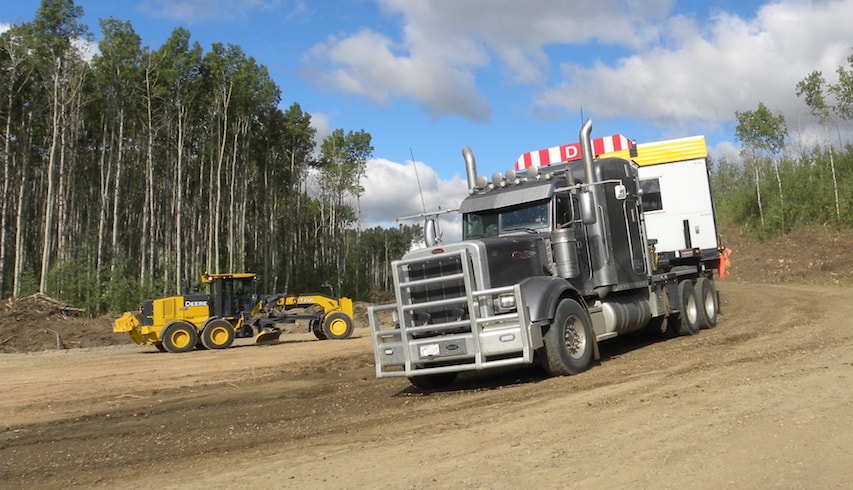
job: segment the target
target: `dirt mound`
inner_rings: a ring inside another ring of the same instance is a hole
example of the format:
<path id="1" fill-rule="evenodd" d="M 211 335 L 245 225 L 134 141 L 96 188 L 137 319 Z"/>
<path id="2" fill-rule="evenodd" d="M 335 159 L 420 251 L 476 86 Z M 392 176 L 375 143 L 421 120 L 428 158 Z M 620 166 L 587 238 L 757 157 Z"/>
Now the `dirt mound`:
<path id="1" fill-rule="evenodd" d="M 722 243 L 732 250 L 731 278 L 739 282 L 774 284 L 797 284 L 853 286 L 853 255 L 849 254 L 849 249 L 853 242 L 853 230 L 848 229 L 840 230 L 815 226 L 761 242 L 743 230 L 736 227 L 724 227 L 721 231 Z"/>
<path id="2" fill-rule="evenodd" d="M 89 347 L 130 343 L 130 338 L 112 333 L 112 322 L 118 315 L 107 315 L 96 318 L 86 318 L 84 310 L 77 308 L 45 295 L 37 294 L 29 296 L 3 300 L 0 304 L 0 352 L 6 353 Z"/>

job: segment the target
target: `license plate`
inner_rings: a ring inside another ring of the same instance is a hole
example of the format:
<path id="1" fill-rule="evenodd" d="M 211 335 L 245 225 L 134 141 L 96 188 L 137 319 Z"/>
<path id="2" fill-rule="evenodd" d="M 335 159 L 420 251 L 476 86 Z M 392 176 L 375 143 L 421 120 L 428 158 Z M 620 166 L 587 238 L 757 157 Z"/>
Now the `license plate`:
<path id="1" fill-rule="evenodd" d="M 439 344 L 428 344 L 419 346 L 419 353 L 422 358 L 434 357 L 438 357 L 440 354 L 440 348 Z"/>

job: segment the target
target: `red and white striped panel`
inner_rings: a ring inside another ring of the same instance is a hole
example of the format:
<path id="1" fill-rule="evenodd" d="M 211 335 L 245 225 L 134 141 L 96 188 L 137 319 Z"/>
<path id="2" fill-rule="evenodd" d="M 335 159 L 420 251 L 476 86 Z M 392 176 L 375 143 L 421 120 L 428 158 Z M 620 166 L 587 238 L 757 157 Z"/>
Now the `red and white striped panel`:
<path id="1" fill-rule="evenodd" d="M 525 153 L 518 158 L 515 167 L 518 170 L 522 170 L 532 165 L 545 166 L 552 164 L 557 164 L 581 158 L 582 155 L 580 143 L 573 143 Z M 594 156 L 600 155 L 606 153 L 628 149 L 630 143 L 628 138 L 623 135 L 615 135 L 593 139 L 592 144 Z"/>

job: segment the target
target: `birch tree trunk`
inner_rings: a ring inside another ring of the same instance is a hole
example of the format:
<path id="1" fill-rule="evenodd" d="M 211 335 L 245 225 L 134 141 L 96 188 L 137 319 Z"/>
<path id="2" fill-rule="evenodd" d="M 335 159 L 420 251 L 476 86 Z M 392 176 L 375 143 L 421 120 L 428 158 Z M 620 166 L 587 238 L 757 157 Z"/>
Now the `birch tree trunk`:
<path id="1" fill-rule="evenodd" d="M 140 283 L 145 285 L 149 291 L 153 286 L 154 254 L 155 232 L 154 199 L 154 187 L 153 156 L 154 148 L 153 135 L 154 131 L 152 109 L 152 92 L 150 76 L 151 70 L 146 68 L 144 77 L 145 87 L 146 121 L 146 130 L 147 134 L 145 156 L 145 194 L 142 213 L 143 217 L 142 234 L 143 242 L 140 247 Z"/>
<path id="2" fill-rule="evenodd" d="M 96 259 L 96 290 L 99 294 L 96 303 L 96 311 L 101 312 L 101 300 L 103 288 L 103 283 L 102 272 L 104 261 L 104 245 L 107 219 L 107 215 L 109 204 L 108 198 L 109 194 L 109 183 L 111 176 L 111 165 L 107 164 L 106 153 L 108 144 L 106 140 L 107 136 L 107 126 L 105 118 L 102 115 L 102 132 L 104 141 L 102 141 L 99 161 L 100 189 L 99 212 Z"/>
<path id="3" fill-rule="evenodd" d="M 175 254 L 176 262 L 175 271 L 176 275 L 175 280 L 175 291 L 181 291 L 181 284 L 184 279 L 184 273 L 183 252 L 184 248 L 183 239 L 183 225 L 182 220 L 184 212 L 183 209 L 183 182 L 184 176 L 183 167 L 184 145 L 184 125 L 187 109 L 181 104 L 178 108 L 177 121 L 176 155 L 175 184 L 175 203 L 173 209 L 173 213 L 175 217 Z"/>
<path id="4" fill-rule="evenodd" d="M 11 164 L 11 154 L 12 124 L 14 97 L 14 92 L 12 89 L 14 85 L 14 70 L 10 70 L 10 76 L 8 88 L 9 92 L 7 100 L 6 120 L 4 130 L 3 173 L 2 204 L 2 208 L 0 208 L 0 297 L 2 299 L 5 285 L 6 271 L 5 265 L 6 261 L 6 244 L 7 230 L 8 202 L 11 174 L 10 170 Z"/>
<path id="5" fill-rule="evenodd" d="M 786 230 L 785 219 L 785 202 L 781 179 L 778 167 L 778 162 L 774 159 L 772 163 L 777 183 L 777 185 L 780 197 L 781 213 L 781 223 L 783 234 Z"/>
<path id="6" fill-rule="evenodd" d="M 50 266 L 51 239 L 54 227 L 54 214 L 55 184 L 56 160 L 59 142 L 60 111 L 61 107 L 59 97 L 61 58 L 56 58 L 54 63 L 53 78 L 53 88 L 51 122 L 51 128 L 52 132 L 48 158 L 47 185 L 47 194 L 44 209 L 44 218 L 45 226 L 43 235 L 41 269 L 39 283 L 39 292 L 47 295 L 47 278 Z"/>
<path id="7" fill-rule="evenodd" d="M 827 126 L 825 126 L 827 144 L 826 145 L 828 150 L 833 184 L 834 195 L 836 214 L 836 219 L 839 223 L 841 221 L 840 210 L 840 203 L 838 185 L 834 160 L 834 156 L 832 146 L 829 142 L 829 130 Z"/>
<path id="8" fill-rule="evenodd" d="M 765 223 L 761 196 L 760 185 L 760 180 L 759 170 L 757 162 L 754 162 L 754 177 L 756 192 L 758 207 L 759 208 L 760 220 L 762 227 L 764 227 Z"/>
<path id="9" fill-rule="evenodd" d="M 123 169 L 123 161 L 124 121 L 124 109 L 119 109 L 118 139 L 116 149 L 116 164 L 113 189 L 112 228 L 112 235 L 111 239 L 112 251 L 111 269 L 110 280 L 114 280 L 119 256 L 118 251 L 118 228 L 120 220 L 121 188 L 121 181 Z"/>
<path id="10" fill-rule="evenodd" d="M 237 248 L 236 245 L 236 236 L 238 213 L 238 197 L 236 194 L 237 161 L 239 148 L 238 144 L 239 136 L 243 125 L 238 121 L 238 128 L 235 129 L 233 136 L 231 154 L 229 160 L 229 174 L 228 178 L 229 200 L 229 210 L 227 220 L 227 239 L 228 271 L 235 272 Z"/>
<path id="11" fill-rule="evenodd" d="M 22 286 L 21 282 L 24 264 L 26 259 L 26 250 L 24 246 L 25 233 L 24 220 L 26 209 L 26 202 L 24 198 L 26 191 L 26 185 L 28 178 L 28 164 L 26 157 L 22 163 L 21 177 L 18 191 L 16 211 L 15 250 L 15 254 L 13 272 L 13 278 L 12 297 L 20 297 Z"/>

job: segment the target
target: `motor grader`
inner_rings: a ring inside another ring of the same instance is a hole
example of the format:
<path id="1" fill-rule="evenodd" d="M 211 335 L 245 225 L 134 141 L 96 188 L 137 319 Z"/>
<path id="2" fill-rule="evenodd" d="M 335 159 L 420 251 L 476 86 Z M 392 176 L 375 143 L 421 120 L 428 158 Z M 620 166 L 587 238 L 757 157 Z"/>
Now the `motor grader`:
<path id="1" fill-rule="evenodd" d="M 258 278 L 254 273 L 206 274 L 201 275 L 201 283 L 209 288 L 207 293 L 197 292 L 145 301 L 141 303 L 138 311 L 125 313 L 114 322 L 113 332 L 128 333 L 136 344 L 153 345 L 160 351 L 177 353 L 189 351 L 196 348 L 223 349 L 230 347 L 235 338 L 255 337 L 256 344 L 276 342 L 282 333 L 280 323 L 293 323 L 297 320 L 308 320 L 309 328 L 318 340 L 343 339 L 351 336 L 354 328 L 352 300 L 348 298 L 335 298 L 322 294 L 279 294 L 260 296 L 256 293 Z M 290 309 L 320 307 L 322 311 L 315 313 L 288 313 Z"/>

